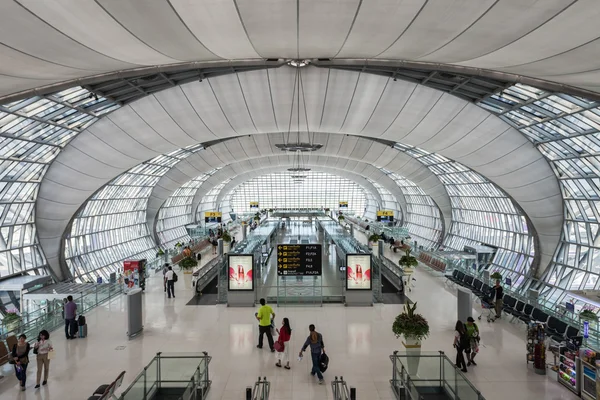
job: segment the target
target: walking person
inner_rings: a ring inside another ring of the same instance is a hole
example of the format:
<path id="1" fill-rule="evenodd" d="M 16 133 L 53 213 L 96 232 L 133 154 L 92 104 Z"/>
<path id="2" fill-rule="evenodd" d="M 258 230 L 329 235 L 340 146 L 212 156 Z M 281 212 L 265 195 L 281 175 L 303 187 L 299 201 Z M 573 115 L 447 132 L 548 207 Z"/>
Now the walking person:
<path id="1" fill-rule="evenodd" d="M 455 327 L 454 343 L 453 345 L 457 351 L 456 362 L 456 367 L 461 369 L 463 372 L 467 372 L 467 370 L 463 352 L 469 346 L 468 339 L 465 327 L 462 321 L 457 321 Z"/>
<path id="2" fill-rule="evenodd" d="M 266 334 L 269 345 L 271 352 L 275 352 L 274 346 L 274 342 L 273 337 L 271 332 L 272 324 L 272 319 L 275 318 L 275 314 L 273 310 L 270 306 L 266 305 L 266 300 L 261 297 L 260 302 L 261 306 L 256 314 L 256 318 L 259 322 L 259 339 L 257 347 L 259 349 L 263 347 L 263 335 Z"/>
<path id="3" fill-rule="evenodd" d="M 26 379 L 26 374 L 27 368 L 29 361 L 28 355 L 30 351 L 30 346 L 26 339 L 26 335 L 20 335 L 17 343 L 13 347 L 11 355 L 13 357 L 15 372 L 16 376 L 20 383 L 21 389 L 23 391 L 25 391 Z"/>
<path id="4" fill-rule="evenodd" d="M 501 285 L 500 284 L 500 280 L 496 280 L 495 285 L 492 289 L 492 301 L 494 305 L 496 314 L 496 319 L 500 319 L 501 318 L 501 314 L 503 307 L 503 289 Z"/>
<path id="5" fill-rule="evenodd" d="M 65 321 L 65 334 L 67 339 L 75 339 L 74 333 L 71 331 L 71 327 L 75 322 L 76 313 L 77 307 L 76 303 L 73 300 L 73 298 L 70 294 L 67 298 L 67 302 L 64 307 Z"/>
<path id="6" fill-rule="evenodd" d="M 477 365 L 474 359 L 477 354 L 479 350 L 479 343 L 480 339 L 479 334 L 479 330 L 477 325 L 472 317 L 468 317 L 467 322 L 465 327 L 467 335 L 469 339 L 470 351 L 467 355 L 467 367 L 472 365 L 477 366 Z"/>
<path id="7" fill-rule="evenodd" d="M 50 359 L 49 358 L 49 352 L 53 350 L 52 344 L 50 340 L 49 341 L 50 336 L 47 330 L 42 330 L 39 334 L 38 339 L 34 345 L 34 351 L 37 355 L 37 376 L 35 389 L 40 387 L 40 382 L 42 371 L 42 367 L 44 370 L 44 379 L 41 385 L 46 385 L 48 380 Z"/>
<path id="8" fill-rule="evenodd" d="M 168 266 L 168 269 L 165 275 L 165 279 L 167 286 L 167 290 L 168 298 L 175 297 L 174 291 L 175 273 L 172 269 L 172 266 Z"/>
<path id="9" fill-rule="evenodd" d="M 325 354 L 325 349 L 323 339 L 321 334 L 316 331 L 314 323 L 309 326 L 309 335 L 306 340 L 299 354 L 299 358 L 303 356 L 303 352 L 310 346 L 311 352 L 312 365 L 311 374 L 313 376 L 317 376 L 319 380 L 319 384 L 323 384 L 324 382 L 323 376 L 320 370 L 320 362 L 321 354 Z"/>
<path id="10" fill-rule="evenodd" d="M 284 368 L 290 370 L 289 343 L 291 336 L 292 331 L 289 320 L 286 316 L 284 319 L 283 317 L 282 325 L 281 329 L 277 329 L 278 337 L 278 341 L 283 347 L 283 351 L 279 351 L 277 354 L 278 361 L 276 364 L 277 367 L 282 367 L 282 361 L 286 362 Z"/>
<path id="11" fill-rule="evenodd" d="M 163 267 L 163 277 L 164 291 L 166 294 L 167 290 L 167 286 L 166 273 L 168 272 L 169 268 L 169 263 L 165 263 Z"/>

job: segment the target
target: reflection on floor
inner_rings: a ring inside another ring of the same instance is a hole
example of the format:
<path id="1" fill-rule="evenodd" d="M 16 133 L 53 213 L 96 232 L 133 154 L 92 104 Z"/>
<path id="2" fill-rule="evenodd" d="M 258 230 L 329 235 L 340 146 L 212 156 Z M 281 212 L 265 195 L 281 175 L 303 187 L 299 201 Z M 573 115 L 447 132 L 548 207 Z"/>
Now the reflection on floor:
<path id="1" fill-rule="evenodd" d="M 22 393 L 9 365 L 0 368 L 6 378 L 0 380 L 0 399 L 86 399 L 99 384 L 112 381 L 121 370 L 127 371 L 123 388 L 127 387 L 135 377 L 157 352 L 192 352 L 207 351 L 213 357 L 210 367 L 213 384 L 207 400 L 239 400 L 244 398 L 245 387 L 253 385 L 258 376 L 266 376 L 272 384 L 272 398 L 278 400 L 323 400 L 332 398 L 330 385 L 319 385 L 310 374 L 310 359 L 297 360 L 298 352 L 307 337 L 309 324 L 313 323 L 322 334 L 331 362 L 325 378 L 328 383 L 336 376 L 343 376 L 350 386 L 357 388 L 358 399 L 391 400 L 393 395 L 390 388 L 391 366 L 389 355 L 395 350 L 401 350 L 401 344 L 391 331 L 392 322 L 402 307 L 395 304 L 378 304 L 372 307 L 346 307 L 339 305 L 274 307 L 278 325 L 283 317 L 290 318 L 293 330 L 290 346 L 292 370 L 275 367 L 275 356 L 266 348 L 256 349 L 258 330 L 253 309 L 221 306 L 201 307 L 185 307 L 192 295 L 191 288 L 184 288 L 183 279 L 176 284 L 177 299 L 167 299 L 162 289 L 161 274 L 150 277 L 144 299 L 144 332 L 137 338 L 128 342 L 126 335 L 126 298 L 120 298 L 86 315 L 90 335 L 85 339 L 66 341 L 60 331 L 53 332 L 52 339 L 57 355 L 52 361 L 48 385 L 34 390 L 36 366 L 32 361 L 28 371 L 27 391 Z M 477 357 L 478 367 L 469 367 L 468 376 L 487 400 L 576 399 L 567 389 L 527 368 L 525 360 L 525 325 L 503 319 L 492 324 L 481 322 L 481 351 Z M 444 351 L 452 357 L 453 328 L 456 321 L 456 288 L 446 285 L 443 280 L 417 268 L 417 284 L 409 296 L 419 305 L 417 309 L 429 322 L 432 332 L 423 344 L 423 351 Z"/>

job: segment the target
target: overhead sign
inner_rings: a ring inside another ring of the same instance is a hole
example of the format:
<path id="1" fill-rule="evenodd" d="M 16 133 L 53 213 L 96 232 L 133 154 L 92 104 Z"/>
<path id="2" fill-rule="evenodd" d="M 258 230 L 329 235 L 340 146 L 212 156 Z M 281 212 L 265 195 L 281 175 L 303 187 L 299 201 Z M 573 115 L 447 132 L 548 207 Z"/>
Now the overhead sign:
<path id="1" fill-rule="evenodd" d="M 346 254 L 346 260 L 347 266 L 346 273 L 347 277 L 346 282 L 346 290 L 372 290 L 371 271 L 371 254 Z"/>
<path id="2" fill-rule="evenodd" d="M 207 211 L 205 212 L 204 213 L 205 219 L 205 223 L 210 223 L 219 222 L 219 224 L 222 220 L 222 213 L 220 212 L 211 211 Z"/>
<path id="3" fill-rule="evenodd" d="M 253 277 L 253 265 L 254 259 L 253 255 L 229 255 L 228 258 L 229 266 L 228 289 L 231 291 L 250 291 L 254 290 Z"/>
<path id="4" fill-rule="evenodd" d="M 259 208 L 259 202 L 250 202 L 250 208 Z"/>
<path id="5" fill-rule="evenodd" d="M 339 208 L 348 208 L 348 202 L 346 201 L 340 201 L 339 204 Z"/>
<path id="6" fill-rule="evenodd" d="M 277 247 L 277 255 L 278 275 L 285 276 L 320 276 L 322 273 L 322 248 L 320 244 L 279 244 Z"/>
<path id="7" fill-rule="evenodd" d="M 392 210 L 378 210 L 376 214 L 377 216 L 377 221 L 393 221 L 394 215 L 394 211 Z"/>

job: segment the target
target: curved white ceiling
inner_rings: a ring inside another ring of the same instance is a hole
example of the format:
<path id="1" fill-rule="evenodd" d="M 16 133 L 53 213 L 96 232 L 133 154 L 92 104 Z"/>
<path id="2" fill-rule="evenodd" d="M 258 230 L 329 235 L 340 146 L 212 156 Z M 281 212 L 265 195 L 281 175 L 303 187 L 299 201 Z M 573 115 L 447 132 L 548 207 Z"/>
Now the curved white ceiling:
<path id="1" fill-rule="evenodd" d="M 349 136 L 318 133 L 315 137 L 318 142 L 326 143 L 322 149 L 310 156 L 306 156 L 308 164 L 315 167 L 324 166 L 356 173 L 364 177 L 362 181 L 368 178 L 381 184 L 392 193 L 397 195 L 403 212 L 406 213 L 404 197 L 396 184 L 377 167 L 385 168 L 410 180 L 421 187 L 438 204 L 447 227 L 451 220 L 451 203 L 445 188 L 436 175 L 422 164 L 406 154 L 371 140 Z M 206 180 L 216 185 L 236 175 L 240 175 L 248 171 L 293 164 L 293 156 L 280 151 L 274 146 L 281 134 L 243 136 L 211 146 L 184 159 L 163 176 L 154 188 L 148 202 L 147 221 L 149 229 L 153 228 L 157 212 L 167 198 L 176 190 L 190 180 L 215 168 L 224 168 Z M 203 194 L 199 191 L 193 204 L 197 205 Z M 221 160 L 236 160 L 228 165 Z M 254 153 L 252 149 L 261 149 L 261 154 Z M 207 187 L 205 182 L 200 188 Z"/>
<path id="2" fill-rule="evenodd" d="M 307 67 L 302 72 L 310 132 L 341 133 L 337 135 L 317 136 L 316 141 L 358 160 L 374 156 L 369 150 L 376 142 L 362 140 L 347 134 L 378 138 L 419 147 L 430 152 L 436 152 L 461 163 L 490 179 L 512 196 L 530 218 L 539 236 L 542 268 L 548 264 L 559 241 L 563 216 L 562 199 L 555 175 L 542 155 L 524 136 L 494 115 L 457 97 L 426 87 L 375 75 Z M 246 145 L 234 140 L 222 143 L 228 151 L 212 154 L 207 166 L 213 169 L 215 163 L 227 164 L 239 159 L 262 157 L 273 153 L 273 136 L 255 134 L 287 131 L 296 69 L 283 68 L 228 75 L 175 87 L 134 102 L 103 118 L 78 136 L 63 150 L 50 167 L 41 185 L 36 212 L 39 237 L 48 259 L 54 262 L 60 238 L 71 216 L 96 190 L 116 176 L 141 162 L 189 145 L 250 134 L 256 139 Z M 395 170 L 397 151 L 388 147 L 371 163 L 389 170 Z M 296 125 L 295 111 L 292 116 L 291 131 L 305 131 L 305 124 Z"/>
<path id="3" fill-rule="evenodd" d="M 597 22 L 600 15 L 600 3 L 595 0 L 530 0 L 508 1 L 486 0 L 357 0 L 335 1 L 313 0 L 179 0 L 159 1 L 137 0 L 120 1 L 108 0 L 4 0 L 0 5 L 0 96 L 59 82 L 115 71 L 186 62 L 236 62 L 269 58 L 315 58 L 377 60 L 402 60 L 453 65 L 495 70 L 568 84 L 594 91 L 600 90 L 600 58 L 591 56 L 599 53 L 600 33 Z"/>

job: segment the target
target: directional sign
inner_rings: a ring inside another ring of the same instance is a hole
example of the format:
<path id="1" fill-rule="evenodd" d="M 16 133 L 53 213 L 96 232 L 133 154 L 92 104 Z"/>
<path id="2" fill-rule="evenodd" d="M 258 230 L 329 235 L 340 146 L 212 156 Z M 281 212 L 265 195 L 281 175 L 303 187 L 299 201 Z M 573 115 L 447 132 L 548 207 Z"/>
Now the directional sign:
<path id="1" fill-rule="evenodd" d="M 279 244 L 277 247 L 277 267 L 278 275 L 285 276 L 320 276 L 322 273 L 322 249 L 320 244 Z"/>

